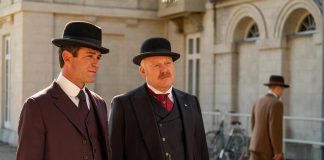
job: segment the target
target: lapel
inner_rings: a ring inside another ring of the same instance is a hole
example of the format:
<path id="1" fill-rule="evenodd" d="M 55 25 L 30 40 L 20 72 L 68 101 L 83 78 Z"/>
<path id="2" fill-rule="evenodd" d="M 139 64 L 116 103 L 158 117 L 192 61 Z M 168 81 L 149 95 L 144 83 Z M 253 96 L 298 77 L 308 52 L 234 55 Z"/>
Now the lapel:
<path id="1" fill-rule="evenodd" d="M 141 132 L 146 145 L 151 157 L 151 159 L 158 160 L 164 159 L 164 155 L 163 150 L 161 145 L 160 136 L 158 132 L 158 130 L 155 117 L 154 115 L 153 106 L 152 106 L 149 93 L 146 91 L 145 87 L 146 83 L 144 85 L 137 89 L 137 91 L 134 96 L 131 100 L 133 104 L 133 108 L 137 118 L 139 126 Z"/>
<path id="2" fill-rule="evenodd" d="M 105 142 L 107 142 L 108 138 L 108 132 L 107 134 L 108 130 L 107 126 L 108 122 L 107 124 L 108 119 L 105 115 L 105 113 L 108 113 L 103 109 L 107 106 L 100 106 L 102 105 L 95 100 L 97 100 L 87 88 L 85 88 L 86 91 L 89 97 L 92 107 L 92 108 L 97 116 L 98 116 L 99 124 L 101 125 L 99 125 L 101 130 L 99 131 L 102 131 L 105 139 Z"/>
<path id="3" fill-rule="evenodd" d="M 51 92 L 52 98 L 53 96 L 55 106 L 65 115 L 68 119 L 83 136 L 87 136 L 86 131 L 82 125 L 79 118 L 78 112 L 76 112 L 77 107 L 76 109 L 75 105 L 62 89 L 60 87 L 56 82 L 53 82 L 51 86 L 52 89 L 50 90 Z"/>
<path id="4" fill-rule="evenodd" d="M 186 97 L 184 93 L 177 90 L 178 89 L 173 89 L 173 94 L 178 104 L 179 108 L 182 118 L 183 125 L 184 129 L 185 143 L 184 143 L 186 146 L 186 154 L 187 160 L 193 160 L 193 153 L 196 152 L 192 149 L 195 144 L 193 144 L 195 130 L 194 132 L 194 125 L 193 118 L 194 120 L 193 113 L 193 109 L 191 105 L 193 105 L 187 102 Z"/>

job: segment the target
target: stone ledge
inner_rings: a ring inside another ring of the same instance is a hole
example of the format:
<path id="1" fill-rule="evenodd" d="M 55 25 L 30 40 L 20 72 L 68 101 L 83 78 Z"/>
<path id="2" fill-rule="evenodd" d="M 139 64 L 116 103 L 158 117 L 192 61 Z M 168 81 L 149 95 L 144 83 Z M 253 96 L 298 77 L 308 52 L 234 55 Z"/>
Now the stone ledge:
<path id="1" fill-rule="evenodd" d="M 18 136 L 16 131 L 8 130 L 10 129 L 1 128 L 0 131 L 0 141 L 7 143 L 13 146 L 17 146 L 18 142 Z"/>
<path id="2" fill-rule="evenodd" d="M 100 16 L 105 17 L 128 18 L 143 19 L 154 20 L 158 19 L 157 15 L 157 11 L 145 10 L 134 9 L 116 8 L 105 7 L 87 6 L 63 4 L 48 3 L 36 2 L 32 2 L 22 1 L 24 2 L 16 3 L 14 4 L 5 8 L 1 9 L 0 13 L 0 17 L 2 17 L 23 11 L 24 12 L 40 12 L 49 13 L 62 14 L 83 15 Z"/>

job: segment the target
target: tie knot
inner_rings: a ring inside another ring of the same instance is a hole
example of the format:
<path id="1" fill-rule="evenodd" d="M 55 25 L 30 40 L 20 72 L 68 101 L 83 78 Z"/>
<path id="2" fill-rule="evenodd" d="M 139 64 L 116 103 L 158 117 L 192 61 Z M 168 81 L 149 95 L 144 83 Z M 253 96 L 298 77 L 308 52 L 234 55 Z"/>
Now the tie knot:
<path id="1" fill-rule="evenodd" d="M 80 101 L 86 101 L 86 99 L 85 94 L 83 90 L 80 90 L 79 94 L 76 96 L 78 97 Z"/>
<path id="2" fill-rule="evenodd" d="M 164 94 L 154 94 L 158 97 L 165 98 L 166 97 L 170 94 L 168 93 Z"/>

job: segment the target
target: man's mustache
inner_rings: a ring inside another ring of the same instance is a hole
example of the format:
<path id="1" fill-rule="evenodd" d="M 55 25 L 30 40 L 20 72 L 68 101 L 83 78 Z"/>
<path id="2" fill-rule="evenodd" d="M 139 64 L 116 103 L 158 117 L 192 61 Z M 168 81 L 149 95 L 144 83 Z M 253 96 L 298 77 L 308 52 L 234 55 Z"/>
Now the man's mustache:
<path id="1" fill-rule="evenodd" d="M 171 77 L 171 73 L 169 72 L 164 72 L 166 73 L 161 73 L 158 78 L 161 79 L 167 78 Z"/>

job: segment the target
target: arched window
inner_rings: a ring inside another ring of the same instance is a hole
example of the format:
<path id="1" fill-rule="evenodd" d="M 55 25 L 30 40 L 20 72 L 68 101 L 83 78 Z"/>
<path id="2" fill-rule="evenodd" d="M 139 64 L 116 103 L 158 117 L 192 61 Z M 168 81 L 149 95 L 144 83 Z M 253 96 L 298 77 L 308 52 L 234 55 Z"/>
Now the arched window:
<path id="1" fill-rule="evenodd" d="M 316 29 L 316 26 L 313 16 L 309 14 L 310 15 L 306 16 L 300 24 L 298 28 L 298 33 L 313 31 L 317 30 Z"/>
<path id="2" fill-rule="evenodd" d="M 255 39 L 259 37 L 259 31 L 258 27 L 256 23 L 253 23 L 249 29 L 246 35 L 245 39 Z"/>

